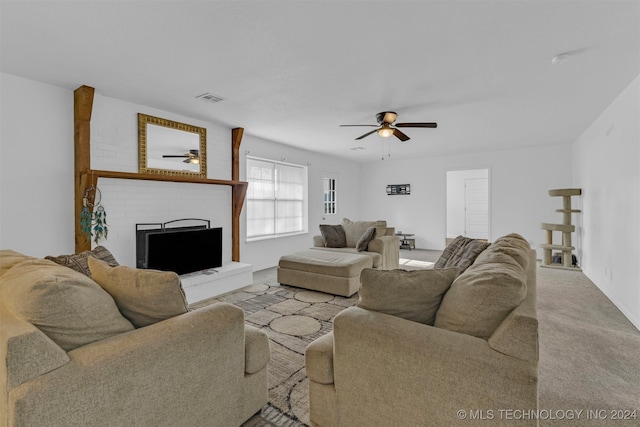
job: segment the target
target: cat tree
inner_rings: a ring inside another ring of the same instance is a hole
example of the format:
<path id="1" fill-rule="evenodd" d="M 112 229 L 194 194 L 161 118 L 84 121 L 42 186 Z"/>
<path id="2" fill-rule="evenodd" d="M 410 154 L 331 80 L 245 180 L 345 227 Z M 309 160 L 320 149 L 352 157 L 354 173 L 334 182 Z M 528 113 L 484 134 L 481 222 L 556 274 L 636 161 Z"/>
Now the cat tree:
<path id="1" fill-rule="evenodd" d="M 562 224 L 553 224 L 541 223 L 541 229 L 546 230 L 547 240 L 546 244 L 539 245 L 543 250 L 543 257 L 541 267 L 567 269 L 580 271 L 580 268 L 574 265 L 572 252 L 576 248 L 572 246 L 571 234 L 575 231 L 575 226 L 571 224 L 572 214 L 581 212 L 580 210 L 571 208 L 571 196 L 581 196 L 581 189 L 562 189 L 548 190 L 551 197 L 563 197 L 563 208 L 555 211 L 563 213 L 563 220 Z M 553 243 L 553 231 L 562 232 L 562 243 L 559 245 Z M 561 251 L 561 263 L 556 263 L 552 262 L 552 251 Z"/>

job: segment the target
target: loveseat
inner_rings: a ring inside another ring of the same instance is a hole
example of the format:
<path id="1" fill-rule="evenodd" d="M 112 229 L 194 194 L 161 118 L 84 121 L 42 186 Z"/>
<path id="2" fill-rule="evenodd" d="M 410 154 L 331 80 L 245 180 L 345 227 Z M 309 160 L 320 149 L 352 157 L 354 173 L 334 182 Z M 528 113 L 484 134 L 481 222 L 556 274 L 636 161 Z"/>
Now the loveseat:
<path id="1" fill-rule="evenodd" d="M 312 424 L 318 426 L 425 426 L 514 425 L 514 414 L 537 409 L 538 330 L 536 312 L 536 254 L 521 236 L 513 234 L 499 238 L 478 255 L 473 264 L 463 272 L 458 267 L 418 271 L 388 271 L 364 270 L 357 306 L 346 309 L 335 317 L 333 332 L 318 338 L 307 347 L 305 357 L 309 385 L 310 417 Z M 535 419 L 524 417 L 516 422 L 520 426 L 536 425 Z"/>
<path id="2" fill-rule="evenodd" d="M 279 283 L 348 297 L 356 293 L 360 285 L 360 273 L 365 267 L 386 270 L 399 268 L 399 240 L 393 227 L 387 227 L 386 221 L 354 221 L 344 218 L 339 225 L 320 225 L 321 235 L 313 236 L 313 248 L 285 255 L 280 258 L 277 270 L 277 278 Z"/>
<path id="3" fill-rule="evenodd" d="M 0 257 L 0 427 L 75 426 L 238 426 L 262 408 L 268 401 L 267 366 L 269 358 L 269 342 L 265 333 L 244 323 L 244 313 L 240 308 L 226 303 L 217 303 L 192 311 L 187 308 L 177 274 L 164 272 L 142 271 L 99 260 L 92 254 L 87 255 L 84 264 L 90 266 L 91 277 L 50 260 L 31 257 L 9 250 L 1 250 Z"/>

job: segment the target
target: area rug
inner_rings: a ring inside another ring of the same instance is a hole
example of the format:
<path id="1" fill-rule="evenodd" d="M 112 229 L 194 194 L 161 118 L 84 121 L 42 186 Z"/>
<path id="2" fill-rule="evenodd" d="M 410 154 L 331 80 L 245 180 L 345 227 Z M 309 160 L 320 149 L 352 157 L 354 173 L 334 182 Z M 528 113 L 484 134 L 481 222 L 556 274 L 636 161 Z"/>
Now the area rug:
<path id="1" fill-rule="evenodd" d="M 305 348 L 310 342 L 332 330 L 332 320 L 340 311 L 356 304 L 357 294 L 348 298 L 281 285 L 276 282 L 267 281 L 266 283 L 253 285 L 232 293 L 193 304 L 190 308 L 197 308 L 220 301 L 231 303 L 243 309 L 246 323 L 264 330 L 270 338 L 271 358 L 268 371 L 269 402 L 262 411 L 243 424 L 244 427 L 272 426 L 296 427 L 309 425 L 308 382 L 305 371 L 304 356 Z"/>

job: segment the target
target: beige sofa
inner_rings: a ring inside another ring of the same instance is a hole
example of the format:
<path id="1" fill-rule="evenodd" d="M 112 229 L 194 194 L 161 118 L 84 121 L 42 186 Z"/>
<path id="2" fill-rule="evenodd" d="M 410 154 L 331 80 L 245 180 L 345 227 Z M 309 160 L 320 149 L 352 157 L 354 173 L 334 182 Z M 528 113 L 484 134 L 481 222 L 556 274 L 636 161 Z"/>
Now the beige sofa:
<path id="1" fill-rule="evenodd" d="M 395 234 L 395 227 L 387 227 L 387 222 L 383 220 L 373 221 L 352 221 L 346 218 L 340 223 L 345 232 L 346 238 L 346 247 L 340 248 L 331 248 L 326 246 L 322 236 L 318 235 L 313 236 L 313 249 L 333 252 L 337 254 L 343 253 L 363 255 L 370 257 L 372 261 L 372 267 L 385 270 L 390 270 L 399 268 L 399 239 Z M 368 227 L 376 227 L 376 236 L 368 243 L 368 247 L 362 251 L 358 251 L 356 248 L 357 243 Z"/>
<path id="2" fill-rule="evenodd" d="M 486 249 L 464 273 L 433 270 L 422 272 L 378 272 L 364 271 L 358 306 L 346 309 L 335 317 L 333 332 L 317 339 L 306 350 L 306 370 L 309 380 L 310 418 L 314 426 L 428 426 L 513 425 L 513 411 L 537 410 L 538 330 L 536 312 L 536 254 L 520 236 L 510 235 L 499 239 Z M 434 302 L 435 326 L 406 319 L 412 306 L 424 311 L 427 305 L 418 298 L 402 296 L 404 291 L 436 289 Z M 375 291 L 385 298 L 366 304 L 379 306 L 378 311 L 362 308 L 363 295 L 368 299 Z M 537 425 L 535 419 L 518 419 L 517 426 Z M 377 281 L 378 289 L 368 290 L 369 281 Z M 421 286 L 419 281 L 430 277 L 429 287 Z M 396 276 L 393 283 L 384 280 Z"/>
<path id="3" fill-rule="evenodd" d="M 1 250 L 0 257 L 0 427 L 111 426 L 237 426 L 260 410 L 268 401 L 267 372 L 269 345 L 265 332 L 244 324 L 244 312 L 236 306 L 220 303 L 189 312 L 180 300 L 172 301 L 174 308 L 182 306 L 184 313 L 161 320 L 153 319 L 160 311 L 157 305 L 149 308 L 146 318 L 124 318 L 117 309 L 123 306 L 119 295 L 113 298 L 92 279 L 69 268 L 47 260 L 28 257 L 10 250 Z M 103 264 L 107 276 L 115 274 L 138 274 L 134 271 Z M 133 326 L 137 322 L 150 323 L 146 326 Z M 152 297 L 147 294 L 144 301 L 149 302 Z"/>
<path id="4" fill-rule="evenodd" d="M 352 221 L 345 218 L 339 226 L 329 226 L 339 228 L 344 231 L 343 242 L 334 247 L 327 246 L 327 236 L 319 235 L 313 237 L 313 248 L 285 255 L 280 258 L 277 270 L 277 279 L 279 283 L 348 297 L 356 293 L 360 285 L 360 274 L 363 269 L 368 268 L 391 270 L 399 267 L 399 240 L 393 227 L 387 227 L 386 221 Z M 375 229 L 374 237 L 364 243 L 362 239 L 371 228 Z"/>

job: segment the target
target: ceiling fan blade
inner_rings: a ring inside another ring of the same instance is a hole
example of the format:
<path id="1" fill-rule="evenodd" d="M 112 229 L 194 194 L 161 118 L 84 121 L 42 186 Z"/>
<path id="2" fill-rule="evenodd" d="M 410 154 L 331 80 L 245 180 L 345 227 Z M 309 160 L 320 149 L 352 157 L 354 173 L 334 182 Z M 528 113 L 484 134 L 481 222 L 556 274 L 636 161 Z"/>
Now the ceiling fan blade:
<path id="1" fill-rule="evenodd" d="M 408 136 L 399 130 L 398 129 L 394 129 L 394 136 L 395 136 L 402 141 L 406 141 L 410 139 Z"/>
<path id="2" fill-rule="evenodd" d="M 161 157 L 166 158 L 187 158 L 191 156 L 187 155 L 164 155 Z"/>
<path id="3" fill-rule="evenodd" d="M 378 131 L 376 130 L 378 129 L 375 129 L 355 139 L 358 140 L 362 139 L 364 138 Z"/>
<path id="4" fill-rule="evenodd" d="M 400 127 L 405 127 L 424 128 L 435 128 L 437 127 L 437 123 L 398 123 L 393 126 Z"/>
<path id="5" fill-rule="evenodd" d="M 341 127 L 359 127 L 363 126 L 370 127 L 378 127 L 378 125 L 338 125 Z"/>

